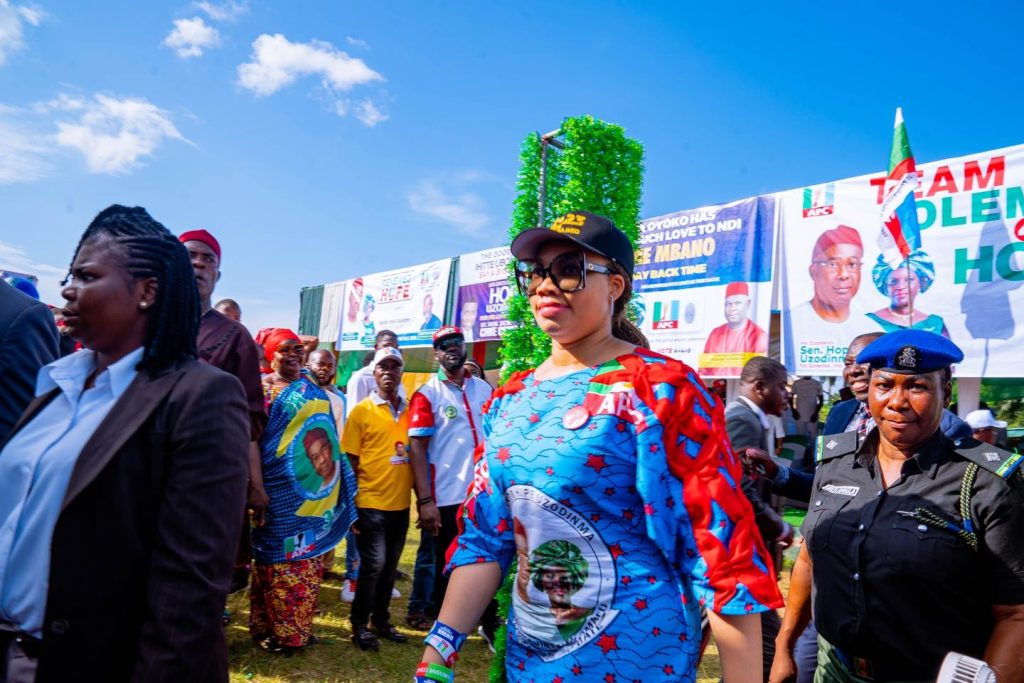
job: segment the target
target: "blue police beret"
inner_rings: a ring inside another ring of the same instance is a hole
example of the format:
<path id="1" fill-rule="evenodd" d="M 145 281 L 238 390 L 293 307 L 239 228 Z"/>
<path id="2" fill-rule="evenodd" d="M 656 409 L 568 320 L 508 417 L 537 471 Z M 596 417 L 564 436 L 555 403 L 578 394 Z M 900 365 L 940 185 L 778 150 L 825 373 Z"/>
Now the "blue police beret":
<path id="1" fill-rule="evenodd" d="M 922 330 L 904 329 L 885 334 L 864 348 L 855 359 L 858 364 L 870 364 L 873 369 L 881 369 L 900 374 L 922 374 L 945 368 L 962 360 L 964 355 L 961 349 L 950 340 L 940 335 Z"/>

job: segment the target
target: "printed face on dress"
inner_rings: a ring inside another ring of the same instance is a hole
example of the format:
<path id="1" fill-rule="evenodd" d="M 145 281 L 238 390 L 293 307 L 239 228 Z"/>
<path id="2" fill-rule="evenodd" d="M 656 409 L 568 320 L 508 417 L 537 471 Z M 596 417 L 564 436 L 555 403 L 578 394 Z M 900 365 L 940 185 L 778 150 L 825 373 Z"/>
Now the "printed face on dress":
<path id="1" fill-rule="evenodd" d="M 549 566 L 542 569 L 540 575 L 540 582 L 541 588 L 547 595 L 553 607 L 571 607 L 571 597 L 578 589 L 566 568 L 555 566 Z"/>
<path id="2" fill-rule="evenodd" d="M 335 465 L 332 455 L 331 443 L 325 432 L 321 437 L 316 439 L 307 449 L 307 454 L 317 474 L 325 480 L 329 480 L 333 477 Z"/>
<path id="3" fill-rule="evenodd" d="M 879 337 L 881 333 L 870 335 L 863 335 L 856 338 L 850 343 L 844 360 L 843 377 L 845 385 L 851 390 L 858 401 L 867 402 L 870 379 L 870 364 L 856 364 L 856 358 L 865 347 Z"/>
<path id="4" fill-rule="evenodd" d="M 551 338 L 563 344 L 569 344 L 595 333 L 602 328 L 610 329 L 613 303 L 624 291 L 625 279 L 617 273 L 603 274 L 590 271 L 586 273 L 585 287 L 579 291 L 567 293 L 562 291 L 555 285 L 550 276 L 544 278 L 529 297 L 531 309 L 538 326 Z M 553 240 L 541 245 L 535 259 L 546 269 L 556 257 L 580 250 L 580 246 L 565 240 Z M 604 266 L 609 265 L 609 260 L 592 252 L 584 252 L 588 262 Z"/>
<path id="5" fill-rule="evenodd" d="M 939 428 L 946 400 L 951 391 L 951 383 L 943 369 L 921 374 L 902 374 L 876 369 L 871 374 L 868 402 L 869 409 L 878 427 L 882 439 L 904 451 L 912 450 L 930 438 Z"/>
<path id="6" fill-rule="evenodd" d="M 103 233 L 83 243 L 71 267 L 70 276 L 62 291 L 62 296 L 67 302 L 62 312 L 66 333 L 85 347 L 103 354 L 126 353 L 144 344 L 147 316 L 156 299 L 157 289 L 157 278 L 135 279 L 122 264 L 126 254 L 115 238 Z"/>
<path id="7" fill-rule="evenodd" d="M 730 327 L 737 328 L 741 326 L 747 321 L 750 305 L 750 297 L 741 294 L 727 297 L 724 303 L 724 313 L 726 320 Z"/>
<path id="8" fill-rule="evenodd" d="M 895 309 L 905 308 L 909 306 L 912 300 L 916 300 L 920 290 L 920 280 L 915 272 L 902 267 L 893 271 L 888 280 L 888 284 L 891 307 Z"/>
<path id="9" fill-rule="evenodd" d="M 304 357 L 305 351 L 303 344 L 297 339 L 287 339 L 281 343 L 274 352 L 274 365 L 279 376 L 287 380 L 297 380 L 300 375 Z"/>
<path id="10" fill-rule="evenodd" d="M 814 284 L 814 298 L 823 305 L 833 309 L 846 309 L 859 290 L 863 252 L 862 249 L 852 244 L 834 244 L 818 254 L 810 266 L 809 272 Z"/>
<path id="11" fill-rule="evenodd" d="M 309 354 L 307 366 L 316 378 L 317 382 L 320 386 L 328 386 L 333 384 L 336 374 L 336 361 L 333 354 L 329 351 L 325 349 L 318 349 Z"/>
<path id="12" fill-rule="evenodd" d="M 196 240 L 188 240 L 184 244 L 188 251 L 195 275 L 200 301 L 206 301 L 211 297 L 215 286 L 220 277 L 219 266 L 219 259 L 211 247 L 204 242 Z"/>

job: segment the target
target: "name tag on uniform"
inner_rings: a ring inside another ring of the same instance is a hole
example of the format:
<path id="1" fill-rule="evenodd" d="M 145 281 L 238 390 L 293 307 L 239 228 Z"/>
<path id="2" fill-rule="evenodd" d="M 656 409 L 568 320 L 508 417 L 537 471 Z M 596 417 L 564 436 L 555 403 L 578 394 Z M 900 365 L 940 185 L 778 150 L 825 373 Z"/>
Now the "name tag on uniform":
<path id="1" fill-rule="evenodd" d="M 851 497 L 856 496 L 859 491 L 859 486 L 837 486 L 829 484 L 822 487 L 822 490 L 836 495 L 849 496 Z"/>

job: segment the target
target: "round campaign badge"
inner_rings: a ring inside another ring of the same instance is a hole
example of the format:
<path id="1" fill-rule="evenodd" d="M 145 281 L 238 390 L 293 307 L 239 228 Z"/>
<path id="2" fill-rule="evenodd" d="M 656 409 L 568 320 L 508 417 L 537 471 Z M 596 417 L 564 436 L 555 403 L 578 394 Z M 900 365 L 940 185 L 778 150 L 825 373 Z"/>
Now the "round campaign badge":
<path id="1" fill-rule="evenodd" d="M 587 409 L 581 405 L 577 405 L 570 409 L 563 417 L 563 425 L 566 429 L 573 430 L 581 428 L 589 419 L 590 415 Z"/>
<path id="2" fill-rule="evenodd" d="M 444 410 L 444 416 L 448 419 L 453 419 L 457 416 L 457 411 L 456 407 L 452 405 L 447 405 Z"/>

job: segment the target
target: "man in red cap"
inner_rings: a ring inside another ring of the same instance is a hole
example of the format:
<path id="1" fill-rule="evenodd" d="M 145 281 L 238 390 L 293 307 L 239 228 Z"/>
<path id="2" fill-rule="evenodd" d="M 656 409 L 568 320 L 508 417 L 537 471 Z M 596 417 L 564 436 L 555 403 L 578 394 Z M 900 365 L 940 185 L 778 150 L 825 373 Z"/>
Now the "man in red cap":
<path id="1" fill-rule="evenodd" d="M 768 334 L 749 318 L 751 300 L 748 283 L 744 282 L 732 282 L 725 288 L 724 313 L 727 322 L 713 330 L 708 337 L 704 349 L 704 354 L 765 354 L 768 348 Z M 734 363 L 724 366 L 709 364 L 705 366 L 703 356 L 699 373 L 704 376 L 727 375 L 738 375 L 746 359 L 741 355 L 737 355 Z"/>
<path id="2" fill-rule="evenodd" d="M 238 378 L 245 389 L 250 414 L 250 471 L 248 505 L 255 523 L 259 523 L 269 501 L 263 486 L 261 461 L 258 443 L 266 424 L 266 418 L 260 374 L 260 351 L 245 327 L 212 308 L 212 294 L 220 275 L 221 247 L 215 237 L 205 229 L 186 231 L 178 237 L 189 253 L 195 275 L 202 315 L 197 340 L 197 351 L 200 359 Z M 247 585 L 251 558 L 249 539 L 248 510 L 240 510 L 245 520 L 236 558 L 235 572 L 231 587 L 232 591 L 242 590 Z"/>

